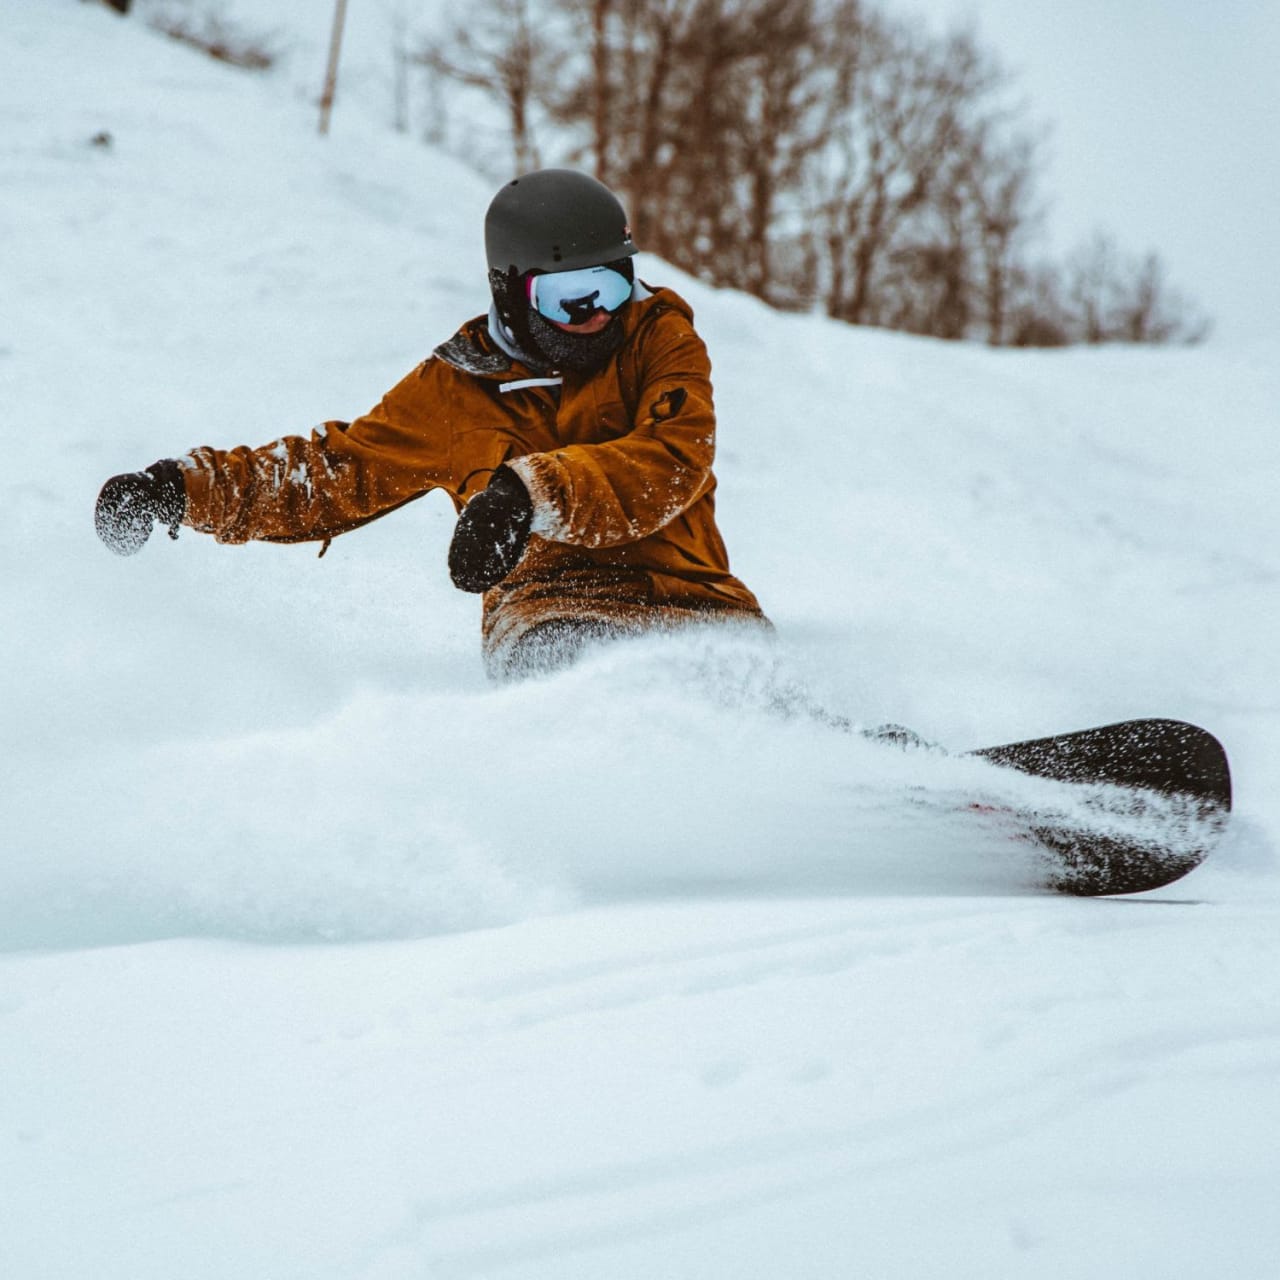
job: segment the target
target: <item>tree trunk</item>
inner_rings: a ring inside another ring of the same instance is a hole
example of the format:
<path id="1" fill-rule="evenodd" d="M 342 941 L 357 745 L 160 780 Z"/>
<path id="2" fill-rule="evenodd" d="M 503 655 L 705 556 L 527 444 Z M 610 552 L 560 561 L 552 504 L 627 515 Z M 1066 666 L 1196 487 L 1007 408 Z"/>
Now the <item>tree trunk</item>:
<path id="1" fill-rule="evenodd" d="M 609 170 L 608 126 L 611 103 L 609 77 L 609 52 L 607 40 L 607 22 L 611 0 L 594 0 L 592 50 L 594 89 L 593 114 L 593 143 L 595 156 L 596 178 L 607 185 L 610 179 Z"/>

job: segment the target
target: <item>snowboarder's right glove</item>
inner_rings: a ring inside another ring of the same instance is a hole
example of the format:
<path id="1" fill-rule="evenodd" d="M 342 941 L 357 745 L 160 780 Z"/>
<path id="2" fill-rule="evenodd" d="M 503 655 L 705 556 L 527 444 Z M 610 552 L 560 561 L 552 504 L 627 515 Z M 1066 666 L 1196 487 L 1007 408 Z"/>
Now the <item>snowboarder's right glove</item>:
<path id="1" fill-rule="evenodd" d="M 476 593 L 485 591 L 507 577 L 520 561 L 528 543 L 533 512 L 532 500 L 523 482 L 510 467 L 502 466 L 496 470 L 487 487 L 468 503 L 458 520 L 449 551 L 448 562 L 452 582 L 461 590 Z"/>
<path id="2" fill-rule="evenodd" d="M 143 471 L 114 476 L 105 483 L 98 497 L 95 509 L 95 528 L 99 537 L 109 549 L 122 556 L 133 555 L 142 549 L 157 522 L 167 527 L 171 538 L 175 539 L 186 510 L 186 495 L 180 464 L 171 460 L 161 460 Z"/>

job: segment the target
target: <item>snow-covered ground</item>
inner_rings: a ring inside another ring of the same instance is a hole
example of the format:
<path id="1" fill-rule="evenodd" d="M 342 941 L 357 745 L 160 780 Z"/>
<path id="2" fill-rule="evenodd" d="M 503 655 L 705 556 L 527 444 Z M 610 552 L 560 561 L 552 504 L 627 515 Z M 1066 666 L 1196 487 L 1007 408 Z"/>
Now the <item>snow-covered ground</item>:
<path id="1" fill-rule="evenodd" d="M 322 142 L 296 66 L 262 78 L 233 72 L 79 0 L 0 0 L 0 698 L 0 1276 L 45 1280 L 777 1277 L 1265 1277 L 1280 1270 L 1280 705 L 1274 676 L 1280 644 L 1280 347 L 997 354 L 779 315 L 645 259 L 641 274 L 691 298 L 717 367 L 722 523 L 735 565 L 779 626 L 776 644 L 694 636 L 621 645 L 556 678 L 497 689 L 481 674 L 477 601 L 452 590 L 443 565 L 453 511 L 434 496 L 333 545 L 220 547 L 189 532 L 122 562 L 93 538 L 91 505 L 103 478 L 201 444 L 258 443 L 362 410 L 485 302 L 479 226 L 490 187 L 457 163 L 391 132 L 357 94 Z M 957 749 L 1147 714 L 1190 718 L 1217 731 L 1232 753 L 1239 808 L 1215 858 L 1166 892 L 1080 902 L 1018 893 L 1000 849 L 949 802 L 976 789 L 1019 792 L 989 766 L 880 748 L 777 708 L 810 702 L 870 723 L 895 719 Z"/>

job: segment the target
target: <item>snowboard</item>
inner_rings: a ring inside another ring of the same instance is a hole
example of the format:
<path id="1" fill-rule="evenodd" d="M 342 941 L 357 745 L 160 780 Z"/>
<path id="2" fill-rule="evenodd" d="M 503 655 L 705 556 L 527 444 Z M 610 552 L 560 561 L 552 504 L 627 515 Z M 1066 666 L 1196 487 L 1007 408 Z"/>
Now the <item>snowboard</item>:
<path id="1" fill-rule="evenodd" d="M 1233 799 L 1229 766 L 1224 746 L 1207 730 L 1177 720 L 1143 718 L 1061 735 L 980 749 L 967 754 L 1028 774 L 1079 786 L 1085 807 L 1097 813 L 1097 822 L 1065 821 L 1051 813 L 998 811 L 977 804 L 972 807 L 998 821 L 1015 823 L 1016 833 L 1036 845 L 1038 883 L 1052 891 L 1085 896 L 1128 894 L 1158 888 L 1178 880 L 1204 861 L 1224 832 Z"/>

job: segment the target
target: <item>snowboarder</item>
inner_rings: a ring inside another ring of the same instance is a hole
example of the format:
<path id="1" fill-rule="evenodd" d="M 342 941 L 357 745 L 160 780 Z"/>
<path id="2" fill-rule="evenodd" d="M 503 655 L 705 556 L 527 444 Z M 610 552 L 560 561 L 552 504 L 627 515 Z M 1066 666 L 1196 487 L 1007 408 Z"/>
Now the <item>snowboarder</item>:
<path id="1" fill-rule="evenodd" d="M 260 448 L 200 449 L 106 481 L 97 501 L 94 524 L 103 542 L 121 556 L 138 552 L 158 522 L 175 538 L 182 523 L 224 542 L 329 540 L 439 487 L 460 511 L 447 558 L 454 585 L 484 595 L 482 634 L 487 667 L 499 677 L 567 663 L 589 641 L 709 620 L 769 626 L 753 594 L 733 574 L 714 517 L 714 414 L 709 359 L 687 303 L 668 288 L 650 288 L 634 277 L 634 246 L 622 204 L 608 188 L 581 172 L 549 168 L 514 179 L 497 193 L 486 214 L 485 235 L 492 304 L 488 314 L 471 320 L 355 422 L 326 422 L 307 437 L 289 436 Z"/>

